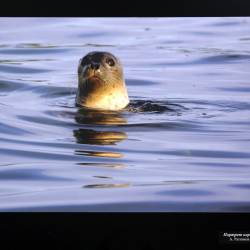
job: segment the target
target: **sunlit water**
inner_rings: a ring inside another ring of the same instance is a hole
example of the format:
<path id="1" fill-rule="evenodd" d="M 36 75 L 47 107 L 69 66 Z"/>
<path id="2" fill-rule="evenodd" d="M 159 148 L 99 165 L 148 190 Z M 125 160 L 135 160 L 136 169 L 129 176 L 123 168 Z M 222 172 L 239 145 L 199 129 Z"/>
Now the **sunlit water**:
<path id="1" fill-rule="evenodd" d="M 219 212 L 232 211 L 250 211 L 250 47 L 250 18 L 235 18 L 82 18 L 0 18 L 0 211 L 215 211 Z M 89 112 L 76 107 L 74 102 L 77 85 L 77 67 L 79 59 L 92 50 L 110 51 L 122 61 L 131 104 L 130 109 L 119 112 Z"/>

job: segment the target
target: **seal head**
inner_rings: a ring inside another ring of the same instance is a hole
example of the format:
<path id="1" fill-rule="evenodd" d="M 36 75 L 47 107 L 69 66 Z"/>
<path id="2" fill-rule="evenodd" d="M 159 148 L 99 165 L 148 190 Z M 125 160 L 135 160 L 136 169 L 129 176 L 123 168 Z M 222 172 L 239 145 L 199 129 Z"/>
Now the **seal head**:
<path id="1" fill-rule="evenodd" d="M 76 104 L 84 107 L 93 109 L 112 110 L 120 110 L 124 108 L 128 105 L 129 101 L 127 90 L 124 79 L 123 75 L 123 71 L 121 63 L 115 56 L 110 53 L 106 52 L 93 52 L 89 53 L 81 59 L 80 59 L 78 67 L 78 88 L 76 98 Z"/>

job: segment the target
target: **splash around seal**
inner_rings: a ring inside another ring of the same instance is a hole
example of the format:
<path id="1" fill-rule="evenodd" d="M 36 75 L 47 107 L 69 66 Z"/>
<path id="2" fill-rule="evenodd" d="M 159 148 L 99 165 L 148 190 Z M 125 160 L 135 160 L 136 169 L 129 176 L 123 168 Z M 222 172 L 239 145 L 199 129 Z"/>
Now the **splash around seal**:
<path id="1" fill-rule="evenodd" d="M 79 61 L 78 70 L 78 88 L 76 98 L 76 105 L 92 109 L 111 110 L 120 110 L 126 107 L 129 103 L 129 99 L 126 86 L 123 75 L 123 70 L 121 62 L 115 56 L 108 52 L 90 52 Z"/>

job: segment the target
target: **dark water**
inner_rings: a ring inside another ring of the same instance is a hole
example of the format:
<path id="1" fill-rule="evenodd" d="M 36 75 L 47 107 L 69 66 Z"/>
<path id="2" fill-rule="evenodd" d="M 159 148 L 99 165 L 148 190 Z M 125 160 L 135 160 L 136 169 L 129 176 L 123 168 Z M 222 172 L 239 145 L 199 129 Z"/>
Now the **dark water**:
<path id="1" fill-rule="evenodd" d="M 250 43 L 250 18 L 235 18 L 103 18 L 44 18 L 40 19 L 26 18 L 0 18 L 0 211 L 189 211 L 250 212 Z M 131 103 L 129 109 L 119 112 L 106 112 L 98 113 L 77 108 L 74 103 L 77 84 L 77 67 L 80 57 L 93 50 L 109 51 L 119 57 L 123 63 Z"/>

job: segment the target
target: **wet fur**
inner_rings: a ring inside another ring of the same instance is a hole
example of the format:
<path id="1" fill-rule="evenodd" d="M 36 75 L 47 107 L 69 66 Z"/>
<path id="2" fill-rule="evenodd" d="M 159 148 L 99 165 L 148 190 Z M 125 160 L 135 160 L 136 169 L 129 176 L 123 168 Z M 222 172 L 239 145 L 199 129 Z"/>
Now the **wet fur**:
<path id="1" fill-rule="evenodd" d="M 123 76 L 122 66 L 119 60 L 111 54 L 106 52 L 92 52 L 80 60 L 78 68 L 78 89 L 76 99 L 77 104 L 88 108 L 110 110 L 119 110 L 124 108 L 128 105 L 129 101 L 127 90 Z M 100 64 L 99 70 L 93 70 L 88 64 L 82 63 L 82 59 L 88 62 L 85 57 L 91 55 L 94 61 Z M 115 67 L 110 67 L 106 65 L 105 60 L 108 57 L 112 57 L 113 60 L 115 60 Z"/>

